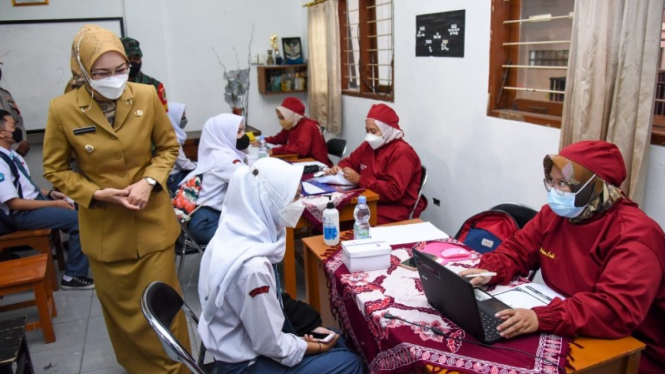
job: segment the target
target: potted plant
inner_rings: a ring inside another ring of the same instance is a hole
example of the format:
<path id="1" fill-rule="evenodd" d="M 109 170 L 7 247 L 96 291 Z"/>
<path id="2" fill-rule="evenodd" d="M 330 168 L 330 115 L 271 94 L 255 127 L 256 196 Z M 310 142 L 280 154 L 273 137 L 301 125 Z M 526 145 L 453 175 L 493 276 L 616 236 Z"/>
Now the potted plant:
<path id="1" fill-rule="evenodd" d="M 226 83 L 224 96 L 226 103 L 230 105 L 234 114 L 243 116 L 246 115 L 246 111 L 248 98 L 249 78 L 250 68 L 245 69 L 240 69 L 228 71 L 225 71 L 224 76 Z"/>

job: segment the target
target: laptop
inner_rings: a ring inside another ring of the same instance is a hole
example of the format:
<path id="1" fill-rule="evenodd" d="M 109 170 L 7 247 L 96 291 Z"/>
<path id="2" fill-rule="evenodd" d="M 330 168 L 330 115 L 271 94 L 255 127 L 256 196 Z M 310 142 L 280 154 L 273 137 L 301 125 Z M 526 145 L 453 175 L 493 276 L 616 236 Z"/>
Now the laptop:
<path id="1" fill-rule="evenodd" d="M 432 306 L 478 340 L 485 343 L 492 343 L 502 339 L 496 329 L 503 321 L 495 316 L 495 313 L 510 307 L 481 289 L 473 287 L 470 282 L 423 253 L 414 249 L 413 254 L 427 300 Z"/>

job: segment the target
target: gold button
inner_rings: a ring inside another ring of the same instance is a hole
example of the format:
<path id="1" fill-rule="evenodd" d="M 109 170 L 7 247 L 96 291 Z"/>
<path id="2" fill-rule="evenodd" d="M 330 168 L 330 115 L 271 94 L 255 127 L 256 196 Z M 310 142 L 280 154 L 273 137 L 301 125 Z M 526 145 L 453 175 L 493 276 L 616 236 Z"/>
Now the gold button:
<path id="1" fill-rule="evenodd" d="M 121 154 L 117 154 L 116 153 L 115 158 L 119 160 L 120 158 L 121 160 L 122 156 Z"/>
<path id="2" fill-rule="evenodd" d="M 112 135 L 109 137 L 113 140 L 117 140 L 117 137 L 113 135 Z"/>
<path id="3" fill-rule="evenodd" d="M 124 172 L 120 172 L 122 173 L 119 173 L 120 178 L 121 177 L 125 177 L 127 174 Z"/>

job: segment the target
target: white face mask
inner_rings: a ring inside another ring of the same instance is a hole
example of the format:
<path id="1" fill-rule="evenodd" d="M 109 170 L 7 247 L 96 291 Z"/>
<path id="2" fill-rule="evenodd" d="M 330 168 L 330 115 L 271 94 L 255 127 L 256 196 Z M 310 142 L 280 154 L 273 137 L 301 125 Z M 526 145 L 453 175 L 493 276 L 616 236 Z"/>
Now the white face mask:
<path id="1" fill-rule="evenodd" d="M 115 100 L 119 98 L 122 94 L 126 86 L 128 80 L 129 74 L 123 74 L 121 75 L 117 75 L 99 80 L 91 80 L 90 84 L 93 89 L 101 95 L 108 99 Z"/>
<path id="2" fill-rule="evenodd" d="M 281 226 L 295 228 L 303 212 L 305 207 L 301 200 L 297 200 L 286 205 L 279 213 L 279 220 Z"/>
<path id="3" fill-rule="evenodd" d="M 368 132 L 365 138 L 365 139 L 371 147 L 375 150 L 380 147 L 385 143 L 385 140 L 380 136 L 375 135 Z"/>

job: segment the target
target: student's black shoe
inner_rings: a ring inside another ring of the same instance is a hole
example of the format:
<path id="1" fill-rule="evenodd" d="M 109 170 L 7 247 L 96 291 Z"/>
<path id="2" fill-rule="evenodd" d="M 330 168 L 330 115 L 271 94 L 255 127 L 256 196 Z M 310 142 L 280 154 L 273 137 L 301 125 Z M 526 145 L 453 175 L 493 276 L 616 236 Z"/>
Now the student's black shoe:
<path id="1" fill-rule="evenodd" d="M 60 285 L 63 290 L 87 290 L 95 288 L 93 279 L 85 277 L 72 277 L 72 279 L 67 282 L 63 278 Z"/>

